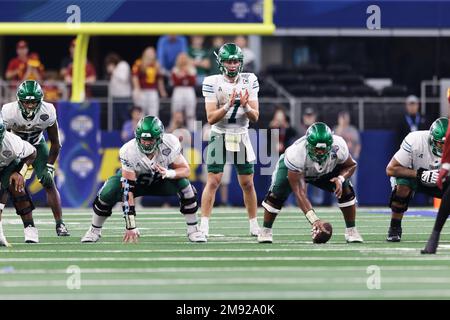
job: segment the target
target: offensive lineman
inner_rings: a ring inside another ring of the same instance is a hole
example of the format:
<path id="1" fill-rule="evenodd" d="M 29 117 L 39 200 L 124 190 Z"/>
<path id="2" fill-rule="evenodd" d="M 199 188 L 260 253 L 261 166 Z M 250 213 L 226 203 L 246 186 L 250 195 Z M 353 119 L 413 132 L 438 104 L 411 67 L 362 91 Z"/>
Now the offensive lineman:
<path id="1" fill-rule="evenodd" d="M 202 89 L 205 100 L 205 105 L 208 123 L 212 125 L 206 160 L 208 173 L 206 185 L 202 195 L 201 211 L 202 215 L 200 229 L 207 237 L 209 233 L 209 221 L 217 190 L 220 185 L 228 153 L 231 157 L 237 171 L 239 183 L 243 191 L 244 203 L 248 212 L 250 235 L 258 236 L 260 230 L 257 220 L 257 200 L 253 180 L 254 168 L 252 163 L 256 158 L 248 133 L 249 121 L 256 122 L 259 116 L 258 92 L 259 88 L 257 77 L 252 73 L 242 73 L 244 56 L 240 48 L 233 43 L 226 43 L 218 50 L 217 61 L 222 74 L 214 75 L 205 78 Z"/>
<path id="2" fill-rule="evenodd" d="M 429 130 L 423 130 L 412 132 L 405 137 L 400 148 L 393 157 L 386 168 L 386 173 L 391 178 L 392 192 L 390 200 L 390 205 L 392 212 L 391 221 L 386 240 L 390 242 L 397 242 L 401 241 L 402 231 L 401 223 L 404 213 L 407 211 L 409 202 L 416 191 L 422 193 L 438 198 L 442 197 L 443 191 L 437 187 L 437 182 L 446 132 L 448 127 L 448 118 L 442 117 L 434 121 Z"/>
<path id="3" fill-rule="evenodd" d="M 181 146 L 177 137 L 168 133 L 164 133 L 164 126 L 158 118 L 153 116 L 146 116 L 139 121 L 135 133 L 135 138 L 123 145 L 119 152 L 122 168 L 113 176 L 108 179 L 100 190 L 93 204 L 93 210 L 92 225 L 80 242 L 97 242 L 101 236 L 101 229 L 105 221 L 112 213 L 112 207 L 121 200 L 126 226 L 123 242 L 137 242 L 140 233 L 136 226 L 135 218 L 136 214 L 134 198 L 149 195 L 163 196 L 178 195 L 180 202 L 180 211 L 186 219 L 188 239 L 192 242 L 207 242 L 206 237 L 198 230 L 196 213 L 198 208 L 197 201 L 197 192 L 188 179 L 190 172 L 190 167 L 181 152 Z"/>
<path id="4" fill-rule="evenodd" d="M 56 225 L 56 230 L 57 236 L 71 236 L 63 221 L 60 195 L 54 182 L 55 164 L 61 148 L 59 137 L 58 124 L 56 115 L 56 111 L 53 104 L 43 101 L 44 94 L 38 82 L 33 80 L 26 80 L 19 85 L 16 95 L 17 101 L 3 105 L 1 112 L 6 129 L 10 131 L 31 144 L 36 148 L 37 154 L 36 159 L 33 164 L 34 170 L 39 181 L 45 190 L 47 197 L 47 201 L 52 210 Z M 49 150 L 43 134 L 46 129 L 51 146 Z"/>
<path id="5" fill-rule="evenodd" d="M 345 238 L 348 243 L 363 242 L 362 238 L 355 227 L 356 209 L 356 197 L 351 183 L 349 179 L 355 171 L 357 165 L 349 153 L 347 145 L 343 138 L 332 134 L 331 130 L 325 123 L 317 122 L 309 127 L 306 134 L 289 147 L 281 156 L 274 171 L 270 188 L 262 204 L 265 210 L 263 227 L 257 241 L 263 243 L 273 243 L 272 226 L 284 203 L 290 194 L 294 192 L 298 205 L 314 229 L 318 229 L 323 232 L 329 233 L 324 227 L 323 223 L 316 214 L 306 194 L 306 182 L 329 192 L 334 192 L 338 200 L 338 206 L 342 211 L 346 225 Z"/>
<path id="6" fill-rule="evenodd" d="M 10 246 L 3 232 L 1 217 L 7 199 L 6 195 L 8 191 L 10 194 L 17 213 L 21 217 L 24 227 L 25 243 L 39 243 L 38 231 L 34 224 L 32 213 L 34 206 L 28 193 L 25 187 L 24 175 L 25 177 L 29 165 L 36 159 L 36 150 L 32 145 L 13 134 L 6 131 L 3 121 L 0 119 L 0 172 L 1 192 L 0 215 L 0 246 Z"/>

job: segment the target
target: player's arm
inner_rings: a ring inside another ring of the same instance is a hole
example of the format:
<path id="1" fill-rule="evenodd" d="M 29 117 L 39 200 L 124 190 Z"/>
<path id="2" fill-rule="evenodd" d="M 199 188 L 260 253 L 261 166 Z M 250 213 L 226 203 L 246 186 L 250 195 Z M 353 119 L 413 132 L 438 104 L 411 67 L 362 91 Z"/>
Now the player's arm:
<path id="1" fill-rule="evenodd" d="M 249 100 L 249 93 L 247 89 L 243 95 L 242 94 L 240 100 L 241 104 L 240 106 L 244 108 L 245 113 L 250 121 L 255 122 L 258 120 L 259 116 L 259 104 L 258 100 Z"/>
<path id="2" fill-rule="evenodd" d="M 126 170 L 122 167 L 122 176 L 121 180 L 122 186 L 121 190 L 122 192 L 122 205 L 123 215 L 125 220 L 126 226 L 125 224 L 126 230 L 123 239 L 124 242 L 136 242 L 139 236 L 139 232 L 136 226 L 135 216 L 136 216 L 134 197 L 137 177 L 135 172 Z"/>
<path id="3" fill-rule="evenodd" d="M 208 123 L 212 125 L 216 123 L 222 119 L 234 104 L 235 98 L 237 93 L 233 90 L 232 94 L 229 101 L 222 106 L 221 105 L 218 109 L 217 104 L 217 102 L 213 101 L 206 100 L 205 102 L 205 106 L 207 117 L 207 119 Z"/>
<path id="4" fill-rule="evenodd" d="M 386 168 L 386 174 L 390 177 L 411 178 L 416 178 L 417 174 L 417 170 L 412 169 L 405 167 L 394 157 L 390 160 L 390 161 Z"/>
<path id="5" fill-rule="evenodd" d="M 337 198 L 338 198 L 339 200 L 342 195 L 342 184 L 353 175 L 356 169 L 357 165 L 357 164 L 351 156 L 352 155 L 348 155 L 347 159 L 340 165 L 341 169 L 338 176 L 333 178 L 329 181 L 335 184 L 335 188 L 334 192 Z"/>
<path id="6" fill-rule="evenodd" d="M 173 163 L 170 164 L 169 169 L 167 169 L 163 167 L 158 164 L 155 165 L 156 170 L 160 173 L 163 179 L 177 179 L 188 178 L 190 175 L 190 168 L 188 163 L 182 154 L 179 154 L 178 156 Z"/>
<path id="7" fill-rule="evenodd" d="M 55 163 L 60 151 L 61 147 L 61 145 L 59 137 L 59 133 L 58 124 L 56 120 L 55 123 L 47 128 L 48 137 L 51 144 L 49 152 L 48 163 L 48 164 L 53 165 Z"/>
<path id="8" fill-rule="evenodd" d="M 25 141 L 20 140 L 22 147 L 19 153 L 15 153 L 20 160 L 16 167 L 15 172 L 12 173 L 9 180 L 9 184 L 14 185 L 16 191 L 21 192 L 24 190 L 25 180 L 31 177 L 31 173 L 30 166 L 36 158 L 37 154 L 36 149 L 32 145 Z"/>
<path id="9" fill-rule="evenodd" d="M 324 232 L 328 232 L 323 226 L 323 224 L 316 214 L 306 194 L 306 185 L 303 173 L 296 171 L 288 170 L 288 180 L 292 190 L 296 198 L 299 207 L 305 215 L 310 224 L 317 227 Z"/>
<path id="10" fill-rule="evenodd" d="M 439 176 L 437 182 L 437 186 L 441 189 L 443 189 L 443 184 L 448 178 L 448 177 L 450 170 L 450 143 L 447 143 L 448 139 L 450 139 L 450 125 L 447 129 L 446 135 L 446 139 L 443 148 L 443 154 L 441 160 L 441 167 L 439 171 Z M 450 88 L 449 90 L 448 96 L 449 98 L 449 103 L 450 101 Z"/>

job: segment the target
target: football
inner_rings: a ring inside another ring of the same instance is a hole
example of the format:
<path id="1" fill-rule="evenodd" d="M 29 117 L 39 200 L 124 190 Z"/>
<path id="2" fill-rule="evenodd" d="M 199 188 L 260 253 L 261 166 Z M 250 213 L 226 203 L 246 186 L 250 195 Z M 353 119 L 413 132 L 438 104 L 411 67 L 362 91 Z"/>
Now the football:
<path id="1" fill-rule="evenodd" d="M 327 233 L 320 231 L 320 229 L 315 226 L 313 226 L 312 231 L 312 237 L 313 243 L 319 244 L 324 243 L 325 243 L 331 238 L 332 234 L 332 226 L 330 223 L 326 222 L 324 222 L 323 225 L 326 230 L 330 232 L 328 233 Z"/>

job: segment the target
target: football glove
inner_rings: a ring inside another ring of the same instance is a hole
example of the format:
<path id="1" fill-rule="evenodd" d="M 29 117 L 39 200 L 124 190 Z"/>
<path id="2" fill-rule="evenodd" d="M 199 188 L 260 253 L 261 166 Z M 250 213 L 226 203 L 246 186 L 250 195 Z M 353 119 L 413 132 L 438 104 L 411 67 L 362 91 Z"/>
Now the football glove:
<path id="1" fill-rule="evenodd" d="M 417 172 L 417 177 L 418 179 L 423 185 L 428 186 L 436 186 L 439 175 L 439 170 L 426 170 L 422 168 L 420 168 Z"/>

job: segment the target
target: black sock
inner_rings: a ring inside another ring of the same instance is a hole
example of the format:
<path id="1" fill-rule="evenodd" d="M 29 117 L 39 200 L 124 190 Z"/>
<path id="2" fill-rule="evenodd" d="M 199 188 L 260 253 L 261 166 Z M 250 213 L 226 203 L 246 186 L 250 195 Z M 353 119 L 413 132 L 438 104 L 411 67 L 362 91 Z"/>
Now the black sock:
<path id="1" fill-rule="evenodd" d="M 347 228 L 351 228 L 355 227 L 355 221 L 349 221 L 345 220 L 346 229 Z"/>
<path id="2" fill-rule="evenodd" d="M 34 221 L 32 220 L 26 220 L 28 221 L 23 221 L 24 228 L 26 228 L 30 226 L 32 227 L 36 226 L 34 225 Z"/>
<path id="3" fill-rule="evenodd" d="M 402 220 L 401 219 L 391 218 L 390 227 L 395 228 L 401 228 L 401 224 Z"/>
<path id="4" fill-rule="evenodd" d="M 64 223 L 62 219 L 57 219 L 59 220 L 55 220 L 56 226 L 64 225 Z"/>
<path id="5" fill-rule="evenodd" d="M 269 220 L 270 221 L 266 221 L 266 219 L 264 219 L 263 226 L 263 227 L 268 228 L 272 228 L 274 222 L 277 215 L 278 214 L 271 213 L 271 217 L 274 218 Z"/>
<path id="6" fill-rule="evenodd" d="M 444 192 L 443 195 L 442 199 L 441 204 L 438 211 L 434 227 L 434 230 L 440 233 L 449 215 L 450 211 L 450 187 L 447 187 Z"/>

